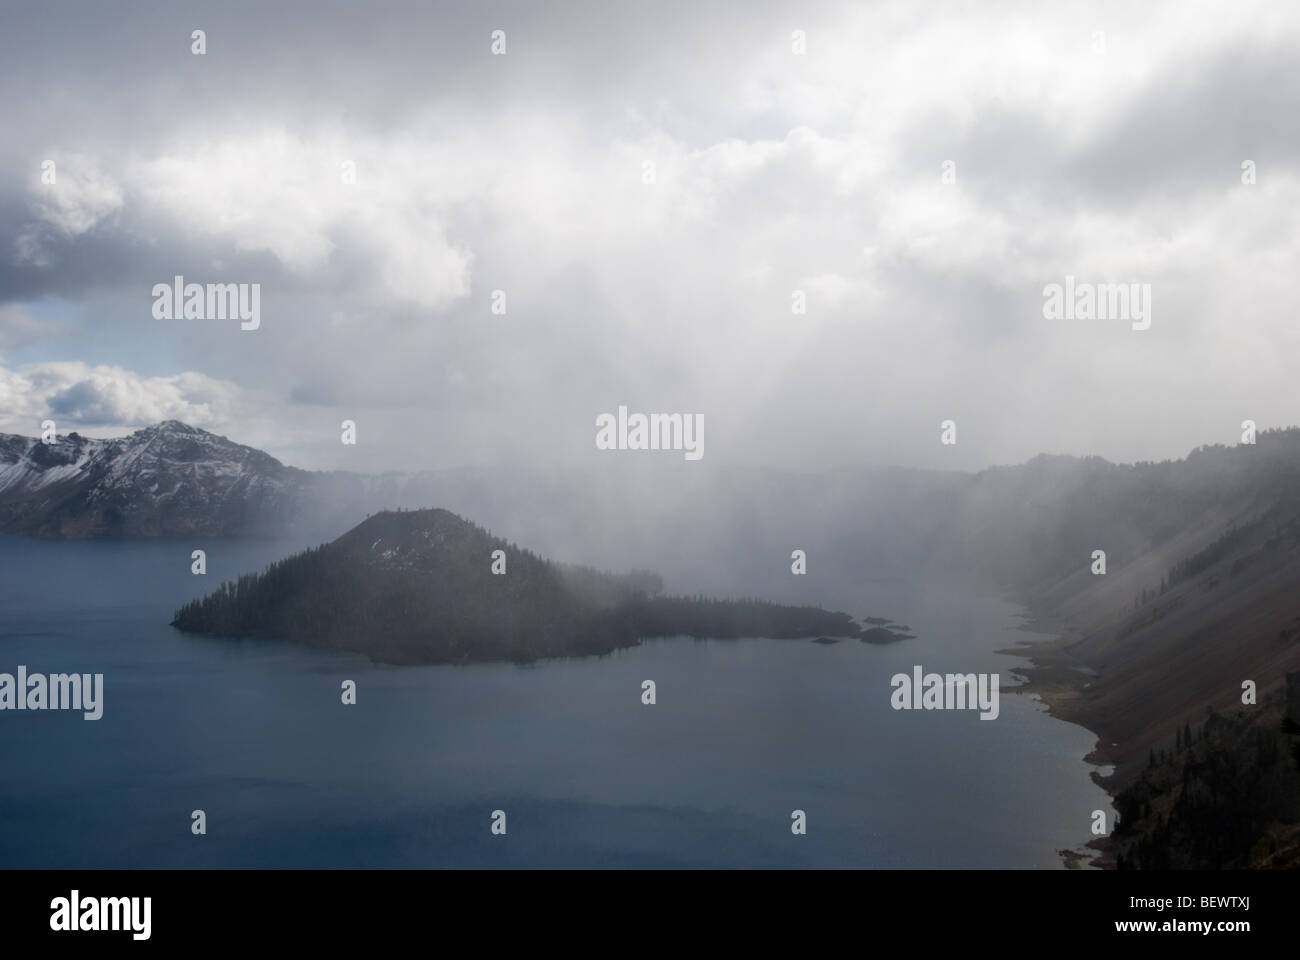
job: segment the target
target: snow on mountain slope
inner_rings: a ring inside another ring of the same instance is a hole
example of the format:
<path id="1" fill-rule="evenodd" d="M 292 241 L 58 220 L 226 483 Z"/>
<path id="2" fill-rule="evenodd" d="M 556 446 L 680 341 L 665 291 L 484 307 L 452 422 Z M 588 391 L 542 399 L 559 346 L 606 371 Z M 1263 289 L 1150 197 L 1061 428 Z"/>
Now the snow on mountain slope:
<path id="1" fill-rule="evenodd" d="M 81 437 L 73 432 L 62 443 L 46 445 L 35 439 L 0 434 L 0 497 L 33 491 L 74 478 L 84 472 L 90 462 L 101 449 L 105 442 Z"/>
<path id="2" fill-rule="evenodd" d="M 290 529 L 309 473 L 285 466 L 268 454 L 172 419 L 116 439 L 94 440 L 72 433 L 48 444 L 36 439 L 0 434 L 0 532 L 52 537 L 163 536 L 197 533 L 224 535 L 279 533 Z"/>

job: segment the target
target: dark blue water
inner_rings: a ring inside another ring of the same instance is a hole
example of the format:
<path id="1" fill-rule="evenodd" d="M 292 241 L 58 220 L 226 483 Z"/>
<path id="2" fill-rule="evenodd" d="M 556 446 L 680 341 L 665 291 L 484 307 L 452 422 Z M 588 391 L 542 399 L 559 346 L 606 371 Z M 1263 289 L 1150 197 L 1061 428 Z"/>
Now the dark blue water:
<path id="1" fill-rule="evenodd" d="M 893 711 L 888 678 L 919 663 L 928 670 L 1000 672 L 1005 683 L 1018 660 L 992 652 L 1023 640 L 1017 608 L 996 598 L 915 585 L 865 586 L 842 606 L 856 615 L 879 611 L 910 624 L 918 638 L 885 648 L 855 642 L 658 640 L 610 656 L 524 666 L 392 667 L 288 644 L 189 637 L 167 626 L 178 604 L 304 545 L 245 541 L 52 543 L 0 538 L 0 671 L 104 673 L 104 717 L 88 722 L 77 712 L 0 711 L 0 866 L 11 867 L 590 867 L 1059 867 L 1058 850 L 1087 842 L 1091 810 L 1111 808 L 1082 761 L 1095 737 L 1050 717 L 1033 697 L 1003 694 L 997 720 L 981 721 L 974 711 Z M 208 575 L 190 574 L 190 550 L 207 548 Z M 497 808 L 506 812 L 506 836 L 492 836 L 489 819 Z M 791 834 L 791 810 L 807 812 L 808 835 Z M 359 686 L 356 706 L 339 702 L 345 678 Z M 640 703 L 645 678 L 657 681 L 657 705 Z M 194 809 L 207 813 L 207 836 L 190 833 Z"/>

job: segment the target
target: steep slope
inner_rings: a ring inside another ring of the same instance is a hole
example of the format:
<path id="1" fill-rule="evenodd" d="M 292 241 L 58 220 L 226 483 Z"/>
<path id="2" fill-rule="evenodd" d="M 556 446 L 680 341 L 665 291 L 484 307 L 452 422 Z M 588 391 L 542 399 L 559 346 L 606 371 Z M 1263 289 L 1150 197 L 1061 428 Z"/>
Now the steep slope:
<path id="1" fill-rule="evenodd" d="M 1230 712 L 1205 711 L 1202 722 L 1188 721 L 1171 747 L 1151 750 L 1145 770 L 1115 798 L 1120 818 L 1113 837 L 1117 866 L 1122 869 L 1300 869 L 1300 862 L 1300 734 L 1300 673 L 1291 673 L 1286 689 L 1252 707 L 1238 706 Z"/>
<path id="2" fill-rule="evenodd" d="M 1240 702 L 1243 681 L 1252 680 L 1262 695 L 1281 686 L 1287 671 L 1300 669 L 1300 442 L 1296 430 L 1262 434 L 1256 447 L 1202 449 L 1178 465 L 1151 465 L 1132 496 L 1138 510 L 1116 501 L 1129 482 L 1105 493 L 1099 505 L 1067 505 L 1083 531 L 1065 538 L 1070 569 L 1061 576 L 1064 560 L 1043 563 L 1044 573 L 1022 593 L 1045 624 L 1064 633 L 1064 641 L 1034 653 L 1040 667 L 1030 673 L 1060 715 L 1101 733 L 1101 756 L 1117 764 L 1121 783 L 1139 772 L 1152 746 L 1172 746 L 1176 730 L 1201 719 L 1207 706 L 1225 710 Z M 1090 550 L 1107 549 L 1108 568 L 1104 577 L 1091 573 Z M 1085 667 L 1093 678 L 1084 683 L 1072 666 Z M 1115 516 L 1122 517 L 1127 529 L 1117 530 Z"/>

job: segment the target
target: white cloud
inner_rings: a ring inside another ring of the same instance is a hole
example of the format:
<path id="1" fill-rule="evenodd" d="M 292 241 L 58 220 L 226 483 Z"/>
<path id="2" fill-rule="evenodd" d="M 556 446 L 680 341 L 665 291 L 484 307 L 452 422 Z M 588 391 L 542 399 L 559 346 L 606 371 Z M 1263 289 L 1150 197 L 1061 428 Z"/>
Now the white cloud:
<path id="1" fill-rule="evenodd" d="M 135 160 L 125 172 L 145 216 L 176 224 L 188 235 L 217 245 L 228 244 L 237 252 L 268 251 L 292 272 L 305 277 L 320 276 L 331 269 L 330 258 L 336 251 L 363 262 L 373 282 L 369 289 L 358 292 L 380 302 L 405 302 L 437 310 L 467 295 L 472 256 L 448 238 L 446 222 L 449 204 L 465 198 L 453 193 L 446 163 L 472 164 L 470 157 L 452 157 L 427 142 L 325 132 L 292 134 L 281 128 L 198 142 L 183 138 L 161 155 Z M 343 182 L 343 163 L 355 164 L 355 183 Z"/>
<path id="2" fill-rule="evenodd" d="M 124 194 L 120 185 L 102 170 L 97 159 L 81 153 L 66 151 L 53 151 L 42 157 L 32 173 L 29 200 L 29 206 L 33 219 L 23 226 L 12 241 L 13 259 L 19 265 L 42 268 L 53 265 L 48 250 L 51 233 L 64 239 L 78 237 L 89 232 L 124 206 Z M 52 174 L 52 182 L 45 182 L 46 174 Z"/>
<path id="3" fill-rule="evenodd" d="M 43 362 L 12 369 L 0 366 L 0 431 L 36 436 L 41 421 L 47 417 L 55 420 L 61 430 L 83 428 L 95 435 L 112 435 L 166 419 L 178 419 L 199 427 L 216 429 L 228 426 L 248 407 L 239 386 L 192 371 L 168 377 L 148 377 L 114 366 L 93 366 L 80 362 Z"/>
<path id="4" fill-rule="evenodd" d="M 585 426 L 595 413 L 623 400 L 716 416 L 713 450 L 761 461 L 795 448 L 802 462 L 827 463 L 888 449 L 907 462 L 960 467 L 1021 458 L 1047 447 L 1113 455 L 1182 453 L 1232 406 L 1285 419 L 1294 387 L 1279 363 L 1300 337 L 1283 307 L 1297 296 L 1300 180 L 1279 105 L 1295 101 L 1271 63 L 1300 38 L 1300 14 L 1284 6 L 1199 7 L 1105 3 L 1056 9 L 1009 1 L 986 9 L 810 5 L 798 15 L 761 6 L 741 25 L 701 7 L 690 37 L 639 31 L 582 9 L 536 15 L 528 41 L 497 60 L 457 50 L 444 85 L 411 87 L 429 54 L 396 45 L 391 64 L 350 46 L 344 28 L 314 32 L 310 62 L 291 49 L 269 74 L 250 56 L 236 82 L 265 77 L 265 97 L 206 92 L 192 112 L 157 111 L 124 146 L 68 127 L 56 142 L 82 145 L 84 180 L 34 222 L 52 235 L 95 234 L 61 250 L 23 233 L 29 259 L 79 256 L 90 306 L 121 300 L 122 337 L 144 336 L 153 369 L 192 369 L 259 394 L 271 422 L 317 422 L 321 460 L 342 464 L 330 419 L 363 415 L 377 468 L 411 466 L 413 436 L 432 462 L 556 453 L 591 445 Z M 275 259 L 284 271 L 263 284 L 263 328 L 254 336 L 203 322 L 150 326 L 135 312 L 153 282 L 168 279 L 168 243 L 220 274 L 188 280 L 267 280 L 229 272 Z M 1096 282 L 1152 282 L 1154 326 L 1144 340 L 1126 329 L 1046 324 L 1040 290 L 1068 273 Z M 246 429 L 259 415 L 183 385 L 145 390 L 80 380 L 39 396 L 90 418 L 189 407 Z M 998 425 L 995 444 L 941 450 L 931 440 L 932 405 Z M 341 58 L 355 95 L 298 84 L 294 74 Z M 1157 429 L 1132 411 L 1155 384 L 1168 412 Z M 1088 421 L 1063 439 L 1021 425 L 1028 411 L 1046 423 Z M 1239 184 L 1237 145 L 1260 162 L 1258 185 Z M 490 315 L 488 295 L 508 292 L 509 316 Z M 809 291 L 808 315 L 790 315 L 793 289 Z M 790 54 L 793 28 L 807 30 L 808 55 Z M 957 163 L 957 183 L 941 184 L 941 162 Z M 162 276 L 119 276 L 144 261 Z M 1104 55 L 1090 46 L 1095 29 L 1107 32 Z M 356 183 L 342 182 L 342 162 L 356 163 Z M 449 17 L 432 5 L 411 19 Z"/>
<path id="5" fill-rule="evenodd" d="M 35 183 L 32 188 L 33 207 L 38 218 L 68 236 L 78 236 L 87 233 L 105 218 L 123 207 L 124 195 L 121 186 L 102 170 L 97 159 L 80 153 L 57 152 L 47 158 L 55 162 L 53 183 Z"/>

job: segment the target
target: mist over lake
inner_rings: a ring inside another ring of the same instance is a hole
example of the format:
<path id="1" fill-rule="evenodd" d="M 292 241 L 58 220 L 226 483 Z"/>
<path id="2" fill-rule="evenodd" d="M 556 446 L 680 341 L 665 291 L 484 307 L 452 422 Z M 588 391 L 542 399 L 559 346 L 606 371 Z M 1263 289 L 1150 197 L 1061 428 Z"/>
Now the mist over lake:
<path id="1" fill-rule="evenodd" d="M 300 541 L 211 540 L 206 577 L 190 575 L 188 540 L 47 542 L 0 538 L 0 670 L 103 672 L 103 718 L 87 722 L 76 712 L 12 712 L 1 726 L 0 865 L 7 867 L 1059 867 L 1059 850 L 1088 842 L 1091 811 L 1112 809 L 1083 759 L 1096 736 L 1050 716 L 1035 698 L 1003 692 L 998 719 L 982 722 L 975 711 L 894 711 L 889 702 L 891 675 L 919 666 L 941 672 L 997 672 L 1006 686 L 1020 659 L 993 652 L 1026 640 L 1021 609 L 1000 597 L 933 583 L 900 580 L 840 588 L 833 604 L 858 616 L 883 614 L 911 627 L 916 638 L 882 647 L 856 641 L 662 639 L 605 656 L 514 664 L 393 667 L 285 642 L 190 637 L 168 626 L 174 608 L 221 582 L 309 545 Z M 507 815 L 507 835 L 492 836 L 489 818 L 499 808 Z M 807 813 L 807 836 L 791 835 L 791 811 Z M 206 812 L 207 835 L 191 835 L 191 811 Z M 356 680 L 357 705 L 342 706 L 339 687 Z M 655 680 L 657 703 L 642 705 L 641 683 Z"/>

